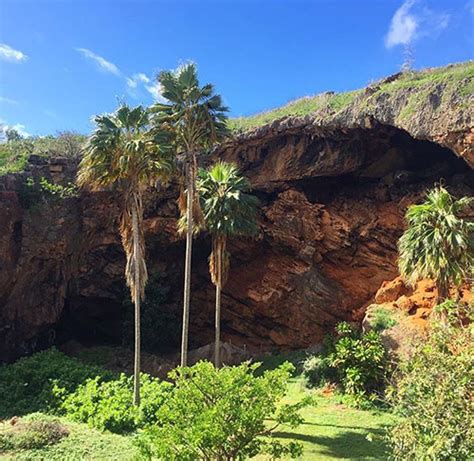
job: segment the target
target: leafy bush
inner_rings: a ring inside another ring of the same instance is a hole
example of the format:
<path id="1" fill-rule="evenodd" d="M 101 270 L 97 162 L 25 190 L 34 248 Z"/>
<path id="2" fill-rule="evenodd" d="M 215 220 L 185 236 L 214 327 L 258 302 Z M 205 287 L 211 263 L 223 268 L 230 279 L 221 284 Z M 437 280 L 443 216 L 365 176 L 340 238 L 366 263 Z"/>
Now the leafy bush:
<path id="1" fill-rule="evenodd" d="M 169 351 L 174 349 L 179 346 L 180 342 L 181 324 L 181 317 L 174 312 L 166 311 L 162 307 L 166 300 L 170 288 L 163 284 L 163 275 L 159 273 L 152 273 L 146 287 L 145 298 L 141 307 L 141 315 L 142 321 L 141 334 L 142 344 L 144 349 L 151 352 L 164 351 Z M 132 347 L 134 343 L 134 306 L 130 298 L 129 290 L 126 290 L 126 295 L 124 292 L 122 329 L 123 333 L 123 345 Z"/>
<path id="2" fill-rule="evenodd" d="M 392 312 L 382 307 L 378 307 L 373 312 L 373 317 L 371 323 L 372 328 L 376 331 L 381 332 L 392 327 L 398 323 L 394 318 Z"/>
<path id="3" fill-rule="evenodd" d="M 394 460 L 420 459 L 439 460 L 455 460 L 459 461 L 471 459 L 474 452 L 474 429 L 472 423 L 474 415 L 474 375 L 474 325 L 466 327 L 436 327 L 429 340 L 417 345 L 412 358 L 401 363 L 389 393 L 389 399 L 397 413 L 402 416 L 399 423 L 395 425 L 389 434 Z"/>
<path id="4" fill-rule="evenodd" d="M 156 414 L 166 398 L 172 385 L 166 382 L 162 382 L 145 374 L 141 374 L 141 403 L 139 407 L 133 406 L 133 379 L 122 374 L 118 379 L 104 382 L 97 377 L 86 381 L 75 392 L 64 397 L 61 407 L 72 420 L 88 423 L 92 427 L 117 433 L 131 432 L 148 424 L 157 423 Z M 64 391 L 56 387 L 56 394 L 60 397 L 64 395 Z"/>
<path id="5" fill-rule="evenodd" d="M 41 177 L 38 182 L 34 178 L 30 177 L 26 179 L 20 192 L 20 197 L 22 204 L 25 208 L 31 208 L 38 204 L 41 201 L 45 202 L 74 197 L 78 196 L 78 189 L 76 185 L 70 182 L 65 186 L 50 182 L 47 178 Z"/>
<path id="6" fill-rule="evenodd" d="M 374 331 L 362 333 L 354 329 L 346 322 L 342 322 L 336 328 L 337 337 L 332 341 L 326 341 L 326 351 L 324 355 L 309 357 L 304 364 L 304 374 L 310 386 L 319 386 L 329 382 L 339 385 L 345 393 L 355 397 L 355 404 L 362 404 L 367 400 L 376 401 L 378 392 L 383 389 L 388 368 L 387 354 L 378 332 Z"/>
<path id="7" fill-rule="evenodd" d="M 148 459 L 153 458 L 171 460 L 203 460 L 214 459 L 227 460 L 244 459 L 266 452 L 275 458 L 287 455 L 300 457 L 302 450 L 301 444 L 293 442 L 284 445 L 278 441 L 264 438 L 282 424 L 287 424 L 294 428 L 302 422 L 297 410 L 310 403 L 309 398 L 295 405 L 277 405 L 286 392 L 287 384 L 293 369 L 292 365 L 287 363 L 272 371 L 267 371 L 261 376 L 255 376 L 255 372 L 259 365 L 246 363 L 233 367 L 224 367 L 217 370 L 210 362 L 200 362 L 192 367 L 178 368 L 170 372 L 170 378 L 176 382 L 167 400 L 158 410 L 157 417 L 159 424 L 145 429 L 138 439 L 138 444 L 143 456 Z M 270 426 L 265 425 L 267 419 L 272 419 Z"/>
<path id="8" fill-rule="evenodd" d="M 5 423 L 3 428 L 0 426 L 0 451 L 6 451 L 26 449 L 36 449 L 57 443 L 64 437 L 69 434 L 67 428 L 56 419 L 39 414 L 33 414 L 16 422 L 12 425 Z"/>
<path id="9" fill-rule="evenodd" d="M 307 383 L 310 387 L 318 387 L 337 382 L 337 373 L 336 369 L 332 367 L 330 357 L 321 355 L 313 355 L 306 359 L 303 365 L 303 373 L 306 379 Z"/>
<path id="10" fill-rule="evenodd" d="M 53 390 L 54 386 L 60 386 L 66 392 L 72 392 L 88 378 L 92 378 L 98 376 L 102 379 L 110 379 L 112 374 L 98 367 L 86 365 L 75 359 L 71 358 L 53 348 L 46 351 L 40 352 L 29 357 L 23 358 L 13 364 L 0 366 L 0 414 L 0 418 L 4 418 L 44 410 L 54 410 L 58 408 L 59 402 Z"/>

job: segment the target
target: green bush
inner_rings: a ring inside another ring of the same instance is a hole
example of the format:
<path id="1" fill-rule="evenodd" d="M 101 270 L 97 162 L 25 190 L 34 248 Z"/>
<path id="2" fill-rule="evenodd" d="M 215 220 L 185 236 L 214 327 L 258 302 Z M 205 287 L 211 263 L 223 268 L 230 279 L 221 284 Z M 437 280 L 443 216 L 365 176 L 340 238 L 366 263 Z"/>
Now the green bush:
<path id="1" fill-rule="evenodd" d="M 330 357 L 321 355 L 313 355 L 306 359 L 303 365 L 303 374 L 309 387 L 319 387 L 331 383 L 337 383 L 337 370 L 331 366 L 331 361 Z"/>
<path id="2" fill-rule="evenodd" d="M 12 425 L 5 423 L 0 429 L 0 452 L 5 451 L 28 449 L 37 449 L 57 443 L 69 434 L 67 428 L 56 419 L 39 414 L 32 414 L 27 418 L 23 418 Z"/>
<path id="3" fill-rule="evenodd" d="M 389 400 L 392 404 L 395 412 L 402 417 L 389 433 L 389 440 L 392 447 L 394 460 L 454 460 L 458 461 L 471 460 L 474 452 L 474 428 L 472 423 L 474 416 L 474 326 L 459 327 L 437 326 L 429 340 L 425 340 L 417 346 L 411 358 L 401 363 L 389 393 Z"/>
<path id="4" fill-rule="evenodd" d="M 398 323 L 393 317 L 393 313 L 382 307 L 380 307 L 375 309 L 373 313 L 373 317 L 371 321 L 371 326 L 376 332 L 381 332 L 392 327 Z"/>
<path id="5" fill-rule="evenodd" d="M 110 379 L 113 375 L 99 367 L 86 365 L 75 359 L 71 358 L 53 348 L 46 351 L 37 353 L 29 357 L 23 358 L 12 364 L 0 366 L 0 414 L 0 418 L 4 418 L 39 411 L 52 411 L 58 408 L 59 402 L 53 390 L 56 385 L 61 387 L 66 392 L 72 392 L 87 379 L 98 376 L 102 379 Z"/>
<path id="6" fill-rule="evenodd" d="M 330 382 L 340 386 L 343 392 L 353 397 L 356 404 L 362 405 L 368 401 L 376 401 L 385 384 L 388 367 L 387 353 L 384 347 L 379 333 L 375 331 L 370 331 L 366 333 L 362 333 L 354 329 L 346 322 L 342 322 L 336 328 L 337 337 L 330 341 L 326 341 L 326 351 L 321 355 L 310 357 L 304 363 L 304 373 L 309 386 L 318 386 Z"/>
<path id="7" fill-rule="evenodd" d="M 66 395 L 61 405 L 61 409 L 74 421 L 83 422 L 102 430 L 107 430 L 117 433 L 123 433 L 132 432 L 138 428 L 143 427 L 147 424 L 153 424 L 157 422 L 156 416 L 157 412 L 167 397 L 172 385 L 166 382 L 162 382 L 145 374 L 141 374 L 141 403 L 139 407 L 133 406 L 133 379 L 122 374 L 118 379 L 104 382 L 97 377 L 86 381 L 73 394 Z M 57 388 L 56 392 L 59 398 L 63 395 L 63 390 Z"/>
<path id="8" fill-rule="evenodd" d="M 137 442 L 144 457 L 148 459 L 181 460 L 208 460 L 212 459 L 229 460 L 246 459 L 261 453 L 269 453 L 274 459 L 285 455 L 300 456 L 302 449 L 301 444 L 294 442 L 283 444 L 275 440 L 263 438 L 282 424 L 295 427 L 303 421 L 298 413 L 299 409 L 310 403 L 309 399 L 294 405 L 276 406 L 285 394 L 293 366 L 287 363 L 272 371 L 267 371 L 261 376 L 255 376 L 255 372 L 259 365 L 246 363 L 233 367 L 224 367 L 216 370 L 210 362 L 200 362 L 193 367 L 177 368 L 170 373 L 170 378 L 176 382 L 166 402 L 158 409 L 157 416 L 159 424 L 146 428 L 138 438 Z"/>

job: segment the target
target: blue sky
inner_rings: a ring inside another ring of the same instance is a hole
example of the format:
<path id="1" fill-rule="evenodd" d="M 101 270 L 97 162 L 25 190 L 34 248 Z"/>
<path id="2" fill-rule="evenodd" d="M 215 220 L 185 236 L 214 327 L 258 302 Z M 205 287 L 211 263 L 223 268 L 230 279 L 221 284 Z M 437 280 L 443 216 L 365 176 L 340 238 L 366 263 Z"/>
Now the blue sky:
<path id="1" fill-rule="evenodd" d="M 342 91 L 359 88 L 378 78 L 395 72 L 400 68 L 406 46 L 412 50 L 415 69 L 472 59 L 474 55 L 473 0 L 179 0 L 172 1 L 150 0 L 0 0 L 0 122 L 31 134 L 43 135 L 69 129 L 87 134 L 92 128 L 91 117 L 95 114 L 114 110 L 118 101 L 148 104 L 160 96 L 154 77 L 161 69 L 171 69 L 188 60 L 197 62 L 202 82 L 213 82 L 230 108 L 232 116 L 248 115 L 281 105 L 295 98 L 329 90 Z"/>

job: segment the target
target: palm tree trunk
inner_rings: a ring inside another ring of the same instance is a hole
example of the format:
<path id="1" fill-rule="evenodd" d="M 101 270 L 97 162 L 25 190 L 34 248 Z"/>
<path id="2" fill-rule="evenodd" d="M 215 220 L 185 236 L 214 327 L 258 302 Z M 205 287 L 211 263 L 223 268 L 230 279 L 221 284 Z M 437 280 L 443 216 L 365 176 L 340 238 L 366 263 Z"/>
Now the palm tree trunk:
<path id="1" fill-rule="evenodd" d="M 194 193 L 194 168 L 191 164 L 192 159 L 187 159 L 185 170 L 187 194 L 186 223 L 187 221 L 186 238 L 185 271 L 184 278 L 183 322 L 182 329 L 181 356 L 181 366 L 183 367 L 187 366 L 188 341 L 189 331 L 189 317 L 190 299 L 191 277 L 191 265 L 193 234 L 193 215 Z"/>
<path id="2" fill-rule="evenodd" d="M 133 402 L 137 407 L 140 403 L 140 377 L 141 345 L 141 324 L 140 326 L 141 315 L 140 311 L 141 305 L 140 278 L 137 256 L 139 253 L 139 245 L 138 212 L 135 206 L 132 206 L 132 213 L 133 256 L 134 254 L 135 278 L 134 294 L 135 302 L 134 301 L 135 308 L 135 340 L 134 363 L 134 392 Z"/>
<path id="3" fill-rule="evenodd" d="M 441 304 L 449 298 L 449 289 L 447 285 L 443 282 L 437 284 L 438 295 L 437 298 L 436 304 L 439 305 Z M 443 309 L 440 313 L 440 319 L 443 324 L 447 324 L 448 320 L 447 313 L 445 309 Z"/>
<path id="4" fill-rule="evenodd" d="M 221 311 L 221 299 L 222 277 L 222 252 L 221 243 L 218 239 L 216 246 L 217 256 L 216 254 L 217 270 L 215 310 L 215 359 L 214 361 L 216 369 L 220 367 L 220 333 Z"/>

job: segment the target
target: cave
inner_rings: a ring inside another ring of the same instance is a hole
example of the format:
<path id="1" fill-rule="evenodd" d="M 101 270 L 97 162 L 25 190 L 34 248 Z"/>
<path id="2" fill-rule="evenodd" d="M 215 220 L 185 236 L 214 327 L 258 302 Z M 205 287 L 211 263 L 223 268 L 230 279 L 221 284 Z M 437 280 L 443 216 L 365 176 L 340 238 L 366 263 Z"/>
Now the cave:
<path id="1" fill-rule="evenodd" d="M 373 127 L 311 132 L 302 128 L 276 132 L 265 137 L 223 146 L 213 156 L 238 163 L 252 184 L 254 192 L 260 200 L 259 220 L 262 232 L 257 239 L 235 238 L 230 243 L 231 271 L 228 283 L 223 289 L 222 340 L 254 352 L 301 349 L 319 343 L 340 320 L 358 320 L 382 282 L 396 277 L 396 243 L 403 230 L 406 205 L 421 200 L 426 189 L 441 181 L 457 196 L 472 195 L 474 184 L 473 170 L 449 149 L 431 141 L 416 139 L 404 130 L 387 125 L 378 124 Z M 35 266 L 18 281 L 11 282 L 4 311 L 15 313 L 11 320 L 5 320 L 7 334 L 0 345 L 1 357 L 7 360 L 55 344 L 59 346 L 74 341 L 87 345 L 119 345 L 124 343 L 124 259 L 116 224 L 118 209 L 115 196 L 92 194 L 82 196 L 79 204 L 66 201 L 29 218 L 12 224 L 15 260 L 28 269 L 29 254 L 37 253 Z M 184 241 L 176 236 L 176 186 L 150 192 L 145 201 L 145 219 L 149 273 L 160 274 L 167 291 L 157 304 L 164 315 L 155 336 L 163 335 L 162 343 L 145 349 L 157 353 L 171 353 L 179 350 L 183 279 Z M 214 289 L 208 273 L 209 237 L 202 235 L 194 240 L 190 348 L 196 348 L 214 341 Z M 28 283 L 29 302 L 19 301 L 19 292 L 27 289 L 20 283 Z M 45 321 L 31 315 L 40 301 Z M 57 235 L 61 242 L 60 247 L 54 238 L 44 239 L 43 235 Z M 63 274 L 51 279 L 50 273 Z M 163 320 L 174 328 L 163 326 Z"/>

